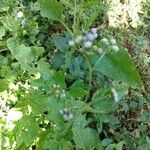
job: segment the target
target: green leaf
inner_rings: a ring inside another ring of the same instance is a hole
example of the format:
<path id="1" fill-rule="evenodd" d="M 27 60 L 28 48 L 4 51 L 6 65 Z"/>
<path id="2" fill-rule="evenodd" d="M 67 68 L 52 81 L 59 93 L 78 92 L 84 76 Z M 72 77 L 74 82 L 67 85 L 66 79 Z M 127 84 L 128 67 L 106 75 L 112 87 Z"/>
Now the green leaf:
<path id="1" fill-rule="evenodd" d="M 56 36 L 53 40 L 55 45 L 59 50 L 63 52 L 63 51 L 67 51 L 65 50 L 69 47 L 68 46 L 67 42 L 65 38 L 61 36 Z"/>
<path id="2" fill-rule="evenodd" d="M 75 121 L 73 125 L 73 138 L 78 148 L 85 150 L 93 149 L 93 148 L 97 146 L 100 141 L 99 140 L 98 133 L 93 129 L 87 127 L 87 128 L 84 127 L 88 124 L 87 123 L 85 119 L 82 115 L 79 115 L 77 119 Z"/>
<path id="3" fill-rule="evenodd" d="M 75 86 L 76 87 L 72 87 L 69 91 L 70 94 L 75 98 L 79 98 L 84 97 L 87 93 L 87 91 L 81 87 Z"/>
<path id="4" fill-rule="evenodd" d="M 0 78 L 0 83 L 1 87 L 0 88 L 0 92 L 1 92 L 7 89 L 8 88 L 8 84 L 6 80 L 1 80 Z"/>
<path id="5" fill-rule="evenodd" d="M 116 144 L 111 144 L 105 149 L 108 150 L 115 150 L 113 149 L 118 150 L 122 150 L 124 142 L 125 141 L 122 141 Z"/>
<path id="6" fill-rule="evenodd" d="M 50 65 L 47 61 L 46 63 L 44 59 L 40 59 L 38 62 L 37 70 L 41 75 L 42 79 L 46 80 L 50 80 L 52 77 L 52 73 L 50 69 Z"/>
<path id="7" fill-rule="evenodd" d="M 104 88 L 99 90 L 94 94 L 94 95 L 92 99 L 93 101 L 93 106 L 95 109 L 100 111 L 101 113 L 105 113 L 109 112 L 112 108 L 114 103 L 113 98 L 112 98 L 110 89 Z"/>
<path id="8" fill-rule="evenodd" d="M 73 57 L 69 66 L 69 70 L 72 75 L 79 78 L 83 78 L 85 74 L 85 72 L 83 68 L 85 67 L 84 61 L 82 57 Z"/>
<path id="9" fill-rule="evenodd" d="M 0 41 L 5 34 L 5 28 L 2 26 L 0 26 Z"/>
<path id="10" fill-rule="evenodd" d="M 30 73 L 34 73 L 35 71 L 35 66 L 34 68 L 33 63 L 36 59 L 36 55 L 33 54 L 35 53 L 33 53 L 31 48 L 26 46 L 23 44 L 19 45 L 17 41 L 15 41 L 17 40 L 13 38 L 9 38 L 7 41 L 7 45 L 11 52 L 11 53 L 17 61 L 21 64 L 22 68 L 30 72 Z"/>
<path id="11" fill-rule="evenodd" d="M 61 20 L 62 15 L 63 11 L 63 5 L 59 2 L 56 1 L 58 0 L 39 0 L 40 4 L 41 12 L 41 16 L 44 17 L 48 18 L 49 19 L 57 20 Z"/>
<path id="12" fill-rule="evenodd" d="M 57 52 L 53 54 L 50 59 L 51 62 L 53 67 L 57 70 L 57 69 L 62 67 L 63 65 L 64 64 L 65 64 L 64 54 L 61 53 L 61 52 Z"/>
<path id="13" fill-rule="evenodd" d="M 104 138 L 106 139 L 102 140 L 102 144 L 104 147 L 109 145 L 109 143 L 110 145 L 113 140 L 109 138 Z"/>
<path id="14" fill-rule="evenodd" d="M 59 71 L 57 72 L 56 72 L 53 79 L 54 79 L 55 84 L 62 86 L 61 87 L 61 88 L 65 88 L 66 87 L 65 80 L 65 73 L 63 71 Z"/>
<path id="15" fill-rule="evenodd" d="M 62 120 L 62 116 L 60 115 L 60 111 L 63 107 L 64 109 L 64 102 L 62 101 L 60 101 L 53 96 L 51 96 L 47 98 L 48 100 L 48 104 L 49 102 L 48 107 L 49 114 L 47 115 L 47 119 L 55 122 L 56 123 L 62 123 L 61 120 Z"/>
<path id="16" fill-rule="evenodd" d="M 117 81 L 122 81 L 126 83 L 130 86 L 134 86 L 141 85 L 141 80 L 139 75 L 134 65 L 129 57 L 127 52 L 123 49 L 120 49 L 119 52 L 115 53 L 109 53 L 104 56 L 100 61 L 98 60 L 95 65 L 96 70 L 99 71 L 104 74 L 104 75 L 109 77 Z"/>
<path id="17" fill-rule="evenodd" d="M 0 56 L 0 65 L 2 66 L 3 65 L 7 65 L 8 63 L 8 58 L 3 56 Z"/>
<path id="18" fill-rule="evenodd" d="M 31 116 L 26 115 L 25 116 L 24 115 L 22 119 L 17 122 L 15 128 L 13 129 L 13 133 L 14 133 L 17 144 L 17 148 L 21 146 L 23 144 L 27 145 L 28 146 L 34 141 L 37 136 L 39 131 L 39 127 L 37 121 L 36 123 L 36 118 L 30 115 Z"/>

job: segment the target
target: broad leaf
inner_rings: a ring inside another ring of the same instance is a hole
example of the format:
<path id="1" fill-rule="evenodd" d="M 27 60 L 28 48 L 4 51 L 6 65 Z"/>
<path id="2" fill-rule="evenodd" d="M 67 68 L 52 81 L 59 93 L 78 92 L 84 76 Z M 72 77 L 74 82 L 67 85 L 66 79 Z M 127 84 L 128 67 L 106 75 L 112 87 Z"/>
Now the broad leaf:
<path id="1" fill-rule="evenodd" d="M 108 89 L 101 89 L 97 91 L 94 95 L 92 99 L 93 101 L 93 107 L 97 110 L 98 110 L 102 113 L 106 113 L 110 111 L 112 108 L 114 103 L 113 99 L 111 95 L 111 91 Z"/>
<path id="2" fill-rule="evenodd" d="M 81 87 L 74 86 L 76 87 L 72 87 L 69 91 L 70 94 L 75 98 L 80 98 L 85 96 L 87 92 L 86 90 Z"/>
<path id="3" fill-rule="evenodd" d="M 61 20 L 63 9 L 63 5 L 59 2 L 56 0 L 39 0 L 40 4 L 41 16 L 44 17 L 55 20 Z"/>
<path id="4" fill-rule="evenodd" d="M 96 70 L 99 71 L 104 74 L 104 75 L 109 77 L 113 79 L 118 81 L 122 81 L 126 83 L 130 86 L 134 86 L 139 85 L 141 84 L 141 80 L 139 75 L 134 65 L 129 57 L 127 52 L 125 50 L 121 49 L 120 50 L 120 51 L 116 53 L 109 53 L 104 56 L 100 61 L 98 60 L 95 65 Z"/>
<path id="5" fill-rule="evenodd" d="M 88 124 L 87 123 L 85 119 L 82 115 L 79 115 L 77 119 L 75 121 L 73 127 L 73 138 L 78 148 L 85 150 L 93 149 L 93 148 L 97 146 L 100 141 L 99 140 L 98 134 L 95 130 L 88 127 L 84 127 Z"/>

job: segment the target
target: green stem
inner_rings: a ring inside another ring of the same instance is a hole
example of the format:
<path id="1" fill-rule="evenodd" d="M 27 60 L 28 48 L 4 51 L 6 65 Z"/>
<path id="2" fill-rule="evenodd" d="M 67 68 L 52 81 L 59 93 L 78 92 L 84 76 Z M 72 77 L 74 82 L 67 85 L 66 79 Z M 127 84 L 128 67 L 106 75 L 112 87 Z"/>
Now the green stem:
<path id="1" fill-rule="evenodd" d="M 69 27 L 62 21 L 61 22 L 68 32 L 73 36 L 73 34 Z"/>
<path id="2" fill-rule="evenodd" d="M 76 31 L 76 19 L 77 11 L 76 13 L 77 7 L 77 0 L 74 0 L 74 15 L 73 28 L 73 32 L 75 35 Z"/>
<path id="3" fill-rule="evenodd" d="M 88 92 L 85 98 L 85 104 L 87 102 L 89 98 L 92 85 L 92 76 L 93 70 L 91 66 L 90 62 L 87 56 L 85 54 L 84 58 L 85 57 L 87 65 L 88 65 L 89 71 L 89 83 Z"/>

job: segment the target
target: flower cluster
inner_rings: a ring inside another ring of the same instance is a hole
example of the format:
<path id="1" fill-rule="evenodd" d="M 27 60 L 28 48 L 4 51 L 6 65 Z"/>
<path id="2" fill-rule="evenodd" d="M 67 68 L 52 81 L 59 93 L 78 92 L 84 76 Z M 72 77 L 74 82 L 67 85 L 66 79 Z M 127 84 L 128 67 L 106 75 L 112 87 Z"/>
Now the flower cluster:
<path id="1" fill-rule="evenodd" d="M 73 118 L 73 114 L 66 108 L 64 108 L 60 110 L 60 114 L 61 114 L 65 121 L 72 120 Z"/>
<path id="2" fill-rule="evenodd" d="M 90 48 L 92 46 L 92 42 L 98 37 L 97 30 L 96 28 L 92 28 L 91 31 L 86 33 L 87 34 L 77 36 L 74 40 L 70 40 L 68 43 L 68 45 L 72 47 L 76 45 L 77 44 L 78 44 L 82 43 L 84 48 Z"/>
<path id="3" fill-rule="evenodd" d="M 102 40 L 101 38 L 101 42 L 107 46 L 111 46 L 112 50 L 114 50 L 116 52 L 120 51 L 119 50 L 119 48 L 115 39 L 113 38 L 109 40 L 107 38 L 103 38 Z"/>
<path id="4" fill-rule="evenodd" d="M 53 89 L 56 94 L 56 97 L 65 98 L 66 96 L 65 90 L 62 90 L 60 87 L 60 85 L 53 84 Z"/>

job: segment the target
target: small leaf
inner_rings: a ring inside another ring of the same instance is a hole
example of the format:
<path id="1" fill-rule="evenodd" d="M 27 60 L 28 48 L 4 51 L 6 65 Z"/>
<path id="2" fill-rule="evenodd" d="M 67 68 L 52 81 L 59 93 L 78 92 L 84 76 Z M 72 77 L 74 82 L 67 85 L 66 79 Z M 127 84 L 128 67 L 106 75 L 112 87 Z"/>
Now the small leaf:
<path id="1" fill-rule="evenodd" d="M 104 147 L 109 145 L 109 143 L 110 145 L 113 140 L 109 138 L 104 138 L 106 139 L 102 140 L 102 144 Z"/>
<path id="2" fill-rule="evenodd" d="M 72 87 L 69 91 L 70 94 L 75 98 L 79 98 L 84 97 L 87 93 L 87 91 L 81 87 L 74 86 L 76 87 Z"/>
<path id="3" fill-rule="evenodd" d="M 61 71 L 57 72 L 56 72 L 53 79 L 54 79 L 55 84 L 59 85 L 63 88 L 65 88 L 66 84 L 65 83 L 65 73 Z"/>
<path id="4" fill-rule="evenodd" d="M 63 52 L 66 51 L 66 50 L 68 46 L 67 42 L 65 38 L 61 36 L 56 36 L 53 40 L 55 45 L 59 50 Z"/>
<path id="5" fill-rule="evenodd" d="M 61 20 L 63 9 L 63 5 L 59 2 L 56 1 L 58 0 L 39 0 L 40 4 L 41 16 L 44 17 L 48 18 L 49 19 L 57 20 Z"/>

